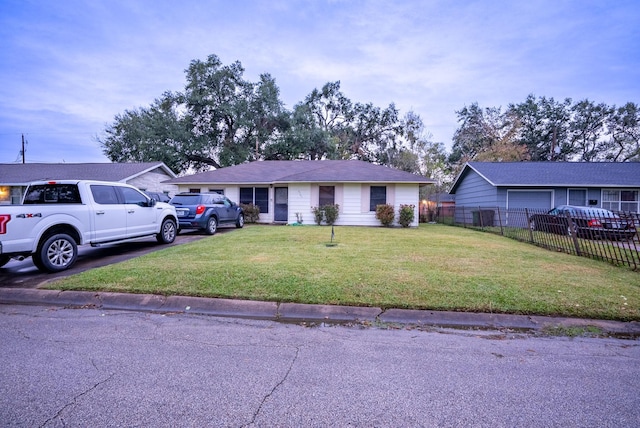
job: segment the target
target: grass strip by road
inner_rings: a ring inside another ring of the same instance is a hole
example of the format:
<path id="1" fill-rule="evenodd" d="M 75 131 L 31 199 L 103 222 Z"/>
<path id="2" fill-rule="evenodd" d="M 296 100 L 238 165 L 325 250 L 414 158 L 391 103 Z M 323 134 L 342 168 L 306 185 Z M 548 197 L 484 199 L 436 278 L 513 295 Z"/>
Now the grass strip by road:
<path id="1" fill-rule="evenodd" d="M 50 284 L 48 288 L 68 290 L 87 290 L 230 298 L 268 301 L 442 310 L 566 316 L 620 320 L 640 320 L 640 273 L 598 261 L 546 250 L 507 238 L 464 228 L 427 224 L 415 229 L 352 227 L 335 227 L 335 246 L 330 246 L 331 228 L 314 226 L 267 226 L 253 225 L 183 245 L 171 247 L 124 262 L 84 272 Z"/>

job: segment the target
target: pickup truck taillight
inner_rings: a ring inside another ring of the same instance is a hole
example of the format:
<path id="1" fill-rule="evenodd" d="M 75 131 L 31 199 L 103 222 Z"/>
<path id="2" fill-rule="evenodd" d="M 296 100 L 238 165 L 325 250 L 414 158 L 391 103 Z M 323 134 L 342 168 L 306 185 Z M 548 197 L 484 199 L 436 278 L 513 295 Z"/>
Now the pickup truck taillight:
<path id="1" fill-rule="evenodd" d="M 11 215 L 5 214 L 0 214 L 0 234 L 6 234 L 6 224 L 10 221 L 11 217 Z"/>
<path id="2" fill-rule="evenodd" d="M 200 215 L 200 214 L 204 213 L 205 209 L 205 206 L 203 205 L 198 205 L 196 208 L 196 215 Z"/>

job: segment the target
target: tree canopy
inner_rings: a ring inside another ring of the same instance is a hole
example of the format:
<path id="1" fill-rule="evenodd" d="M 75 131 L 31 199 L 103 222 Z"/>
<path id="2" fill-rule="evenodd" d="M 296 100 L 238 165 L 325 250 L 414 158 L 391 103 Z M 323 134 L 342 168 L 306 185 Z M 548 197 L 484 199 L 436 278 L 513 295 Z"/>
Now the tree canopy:
<path id="1" fill-rule="evenodd" d="M 454 136 L 450 162 L 459 164 L 468 160 L 515 161 L 531 160 L 536 161 L 640 161 L 640 111 L 637 104 L 630 102 L 621 107 L 610 106 L 585 99 L 574 103 L 570 98 L 560 101 L 549 98 L 529 95 L 525 101 L 517 104 L 510 104 L 505 111 L 496 107 L 482 108 L 475 103 L 456 112 L 460 125 Z"/>
<path id="2" fill-rule="evenodd" d="M 216 55 L 210 55 L 206 61 L 193 60 L 186 71 L 186 83 L 184 91 L 164 94 L 149 107 L 130 110 L 116 116 L 114 122 L 105 128 L 106 137 L 100 141 L 104 153 L 113 161 L 163 161 L 176 172 L 223 167 L 261 159 L 360 159 L 418 172 L 418 162 L 407 162 L 410 152 L 405 134 L 405 124 L 394 104 L 382 109 L 372 104 L 354 103 L 341 91 L 339 81 L 326 83 L 321 89 L 313 89 L 307 97 L 290 111 L 285 109 L 279 97 L 279 89 L 274 79 L 268 74 L 262 74 L 258 82 L 250 82 L 244 78 L 244 70 L 239 61 L 225 66 Z M 415 114 L 412 121 L 421 121 Z"/>
<path id="3" fill-rule="evenodd" d="M 640 107 L 631 101 L 622 106 L 610 106 L 585 99 L 577 102 L 530 95 L 522 102 L 503 107 L 481 107 L 476 101 L 456 112 L 459 125 L 453 136 L 450 154 L 442 142 L 433 142 L 419 115 L 410 111 L 402 115 L 392 102 L 386 107 L 352 101 L 342 92 L 339 80 L 313 90 L 289 111 L 284 107 L 275 79 L 266 72 L 255 82 L 246 80 L 241 62 L 225 65 L 215 54 L 204 60 L 192 60 L 185 72 L 184 91 L 164 93 L 147 107 L 139 107 L 116 115 L 113 122 L 105 126 L 105 136 L 98 139 L 105 155 L 114 162 L 162 161 L 178 174 L 228 166 L 257 160 L 298 159 L 358 159 L 424 175 L 436 180 L 443 190 L 466 161 L 640 161 Z"/>

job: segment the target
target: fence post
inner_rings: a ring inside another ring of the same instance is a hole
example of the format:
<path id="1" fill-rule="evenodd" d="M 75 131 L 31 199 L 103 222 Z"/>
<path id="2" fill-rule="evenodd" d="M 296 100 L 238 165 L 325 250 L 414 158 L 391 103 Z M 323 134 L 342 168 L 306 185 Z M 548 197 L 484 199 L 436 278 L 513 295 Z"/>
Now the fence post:
<path id="1" fill-rule="evenodd" d="M 581 251 L 577 235 L 577 227 L 573 221 L 571 217 L 569 212 L 567 210 L 566 214 L 566 217 L 568 221 L 568 232 L 570 236 L 573 240 L 577 255 L 581 257 Z"/>
<path id="2" fill-rule="evenodd" d="M 528 230 L 529 230 L 530 242 L 534 243 L 535 242 L 534 239 L 533 231 L 531 223 L 530 218 L 528 211 L 528 208 L 525 208 L 525 214 L 527 222 Z"/>
<path id="3" fill-rule="evenodd" d="M 501 233 L 501 236 L 504 236 L 503 224 L 502 223 L 500 207 L 498 205 L 496 208 L 498 216 L 499 224 Z"/>
<path id="4" fill-rule="evenodd" d="M 466 215 L 465 211 L 464 206 L 460 207 L 462 208 L 462 212 L 463 226 L 465 228 L 467 227 L 466 222 Z"/>

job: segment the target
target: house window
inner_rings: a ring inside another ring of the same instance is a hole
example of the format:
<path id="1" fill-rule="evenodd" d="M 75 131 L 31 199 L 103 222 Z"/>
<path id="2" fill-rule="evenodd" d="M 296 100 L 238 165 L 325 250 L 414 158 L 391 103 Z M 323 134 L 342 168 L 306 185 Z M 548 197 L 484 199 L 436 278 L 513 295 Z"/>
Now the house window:
<path id="1" fill-rule="evenodd" d="M 587 193 L 586 189 L 568 189 L 568 205 L 584 206 L 588 205 L 587 204 Z"/>
<path id="2" fill-rule="evenodd" d="M 200 193 L 201 191 L 201 189 L 199 188 L 189 188 L 189 193 Z"/>
<path id="3" fill-rule="evenodd" d="M 386 186 L 370 186 L 370 211 L 376 211 L 377 205 L 381 205 L 386 204 Z"/>
<path id="4" fill-rule="evenodd" d="M 639 200 L 638 198 L 639 192 L 630 190 L 604 190 L 602 196 L 602 208 L 614 211 L 624 211 L 639 212 Z"/>
<path id="5" fill-rule="evenodd" d="M 269 213 L 269 208 L 268 197 L 269 189 L 265 187 L 240 187 L 240 203 L 245 204 L 253 204 L 259 207 L 260 213 Z"/>
<path id="6" fill-rule="evenodd" d="M 319 201 L 318 206 L 331 205 L 335 204 L 335 186 L 319 186 Z"/>

